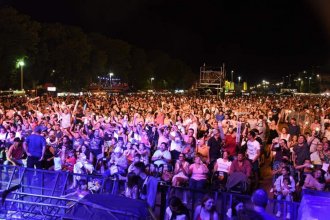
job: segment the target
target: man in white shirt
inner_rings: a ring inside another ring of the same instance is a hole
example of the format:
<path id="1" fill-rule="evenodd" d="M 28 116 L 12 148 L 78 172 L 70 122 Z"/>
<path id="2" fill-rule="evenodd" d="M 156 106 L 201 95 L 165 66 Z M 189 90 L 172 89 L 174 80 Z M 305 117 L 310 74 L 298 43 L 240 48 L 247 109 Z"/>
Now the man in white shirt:
<path id="1" fill-rule="evenodd" d="M 8 136 L 8 132 L 7 131 L 4 127 L 0 127 L 0 141 L 4 143 L 6 140 Z"/>
<path id="2" fill-rule="evenodd" d="M 312 131 L 312 135 L 308 137 L 307 138 L 307 142 L 310 147 L 310 152 L 311 154 L 315 152 L 316 152 L 317 145 L 320 143 L 321 143 L 321 142 L 318 137 L 318 133 L 316 131 Z"/>
<path id="3" fill-rule="evenodd" d="M 253 172 L 255 177 L 255 187 L 258 188 L 259 180 L 259 166 L 260 148 L 260 144 L 256 139 L 256 133 L 252 131 L 251 130 L 248 134 L 247 148 L 247 152 L 248 158 L 251 163 Z"/>
<path id="4" fill-rule="evenodd" d="M 164 168 L 168 165 L 171 160 L 171 156 L 170 152 L 166 149 L 167 147 L 165 142 L 162 142 L 158 150 L 156 150 L 152 157 L 152 160 L 155 165 L 159 167 L 160 165 L 164 165 L 165 166 Z"/>
<path id="5" fill-rule="evenodd" d="M 173 160 L 176 161 L 178 159 L 179 155 L 181 152 L 183 147 L 183 143 L 181 135 L 178 131 L 177 127 L 175 124 L 173 129 L 174 129 L 170 134 L 171 143 L 170 144 L 170 150 L 172 157 Z"/>
<path id="6" fill-rule="evenodd" d="M 321 154 L 323 154 L 323 145 L 320 141 L 320 143 L 318 143 L 316 147 L 316 151 L 310 155 L 310 158 L 313 165 L 318 165 L 316 166 L 322 167 L 322 161 L 320 157 Z"/>

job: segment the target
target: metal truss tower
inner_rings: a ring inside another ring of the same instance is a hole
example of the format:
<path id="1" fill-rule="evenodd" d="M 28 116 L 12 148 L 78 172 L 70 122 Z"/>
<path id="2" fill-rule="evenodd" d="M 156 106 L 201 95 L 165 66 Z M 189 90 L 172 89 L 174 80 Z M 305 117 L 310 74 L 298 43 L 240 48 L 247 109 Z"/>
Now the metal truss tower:
<path id="1" fill-rule="evenodd" d="M 207 67 L 205 63 L 200 68 L 200 77 L 199 82 L 197 86 L 198 91 L 203 92 L 215 93 L 219 96 L 224 90 L 226 73 L 225 66 L 223 63 L 221 67 Z"/>

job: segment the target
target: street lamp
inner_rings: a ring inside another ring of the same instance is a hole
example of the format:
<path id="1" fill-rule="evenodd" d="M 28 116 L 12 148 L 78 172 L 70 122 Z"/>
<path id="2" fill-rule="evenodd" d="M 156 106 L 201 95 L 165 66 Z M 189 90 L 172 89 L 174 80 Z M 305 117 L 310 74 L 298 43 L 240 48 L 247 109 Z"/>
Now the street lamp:
<path id="1" fill-rule="evenodd" d="M 299 84 L 299 92 L 301 92 L 301 82 L 302 82 L 301 78 L 298 78 Z"/>
<path id="2" fill-rule="evenodd" d="M 231 71 L 231 82 L 233 82 L 233 75 L 234 71 L 232 69 Z"/>
<path id="3" fill-rule="evenodd" d="M 155 79 L 156 78 L 152 77 L 150 78 L 151 86 L 152 90 L 153 88 L 153 82 Z"/>
<path id="4" fill-rule="evenodd" d="M 309 94 L 311 92 L 310 85 L 310 84 L 312 77 L 309 77 L 308 80 L 309 80 L 309 84 L 308 89 L 309 87 Z"/>
<path id="5" fill-rule="evenodd" d="M 241 76 L 238 76 L 238 85 L 239 91 L 243 90 L 241 89 L 240 84 Z"/>
<path id="6" fill-rule="evenodd" d="M 110 89 L 112 86 L 112 76 L 115 74 L 111 72 L 109 73 L 110 81 Z"/>
<path id="7" fill-rule="evenodd" d="M 24 90 L 23 85 L 23 76 L 24 72 L 23 74 L 23 68 L 25 64 L 24 61 L 24 59 L 19 59 L 17 62 L 17 68 L 20 68 L 21 70 L 21 78 L 20 76 L 21 80 L 20 79 L 21 83 L 21 90 L 23 91 Z"/>

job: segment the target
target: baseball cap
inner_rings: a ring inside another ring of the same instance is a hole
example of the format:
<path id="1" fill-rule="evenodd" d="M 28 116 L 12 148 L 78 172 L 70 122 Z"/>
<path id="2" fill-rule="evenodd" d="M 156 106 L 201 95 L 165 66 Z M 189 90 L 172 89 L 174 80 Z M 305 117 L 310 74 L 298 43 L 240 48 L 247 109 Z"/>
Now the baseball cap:
<path id="1" fill-rule="evenodd" d="M 42 129 L 40 126 L 36 126 L 34 129 L 34 132 L 41 133 Z"/>

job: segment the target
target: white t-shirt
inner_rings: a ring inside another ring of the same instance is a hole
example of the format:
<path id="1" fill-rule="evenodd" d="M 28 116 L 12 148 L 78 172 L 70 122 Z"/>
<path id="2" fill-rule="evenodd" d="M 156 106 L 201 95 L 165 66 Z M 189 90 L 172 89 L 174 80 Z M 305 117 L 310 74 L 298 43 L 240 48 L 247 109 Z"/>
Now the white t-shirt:
<path id="1" fill-rule="evenodd" d="M 182 142 L 180 141 L 179 143 L 174 140 L 172 140 L 171 143 L 170 147 L 170 151 L 177 150 L 175 151 L 181 152 L 182 150 Z"/>
<path id="2" fill-rule="evenodd" d="M 17 137 L 21 139 L 22 138 L 21 131 L 17 131 L 15 134 L 15 137 Z"/>
<path id="3" fill-rule="evenodd" d="M 172 216 L 172 212 L 169 206 L 168 208 L 167 206 L 166 211 L 166 216 L 165 220 L 170 220 Z M 187 219 L 186 215 L 182 214 L 183 215 L 177 215 L 175 219 L 173 220 L 187 220 Z"/>
<path id="4" fill-rule="evenodd" d="M 61 170 L 62 169 L 62 165 L 61 158 L 59 157 L 54 157 L 54 170 L 57 171 Z"/>
<path id="5" fill-rule="evenodd" d="M 317 146 L 320 142 L 321 141 L 317 138 L 313 137 L 309 137 L 307 141 L 307 142 L 310 146 L 310 153 L 312 153 L 316 152 L 316 148 Z"/>
<path id="6" fill-rule="evenodd" d="M 1 141 L 5 141 L 7 136 L 9 136 L 7 132 L 5 133 L 0 133 L 0 139 Z"/>
<path id="7" fill-rule="evenodd" d="M 280 135 L 280 139 L 284 139 L 288 142 L 290 138 L 290 134 L 287 134 L 285 135 L 281 133 Z"/>
<path id="8" fill-rule="evenodd" d="M 167 150 L 166 150 L 162 152 L 161 150 L 157 150 L 153 155 L 152 157 L 156 157 L 157 158 L 162 156 L 167 160 L 171 160 L 171 155 L 169 151 Z M 158 166 L 163 165 L 161 164 L 165 165 L 168 163 L 165 160 L 161 159 L 158 160 L 154 161 L 154 164 Z"/>
<path id="9" fill-rule="evenodd" d="M 170 149 L 170 151 L 177 150 L 175 151 L 181 152 L 182 150 L 182 143 L 181 139 L 179 137 L 175 137 L 176 136 L 176 132 L 174 131 L 173 130 L 170 134 L 170 136 L 174 137 L 174 139 L 175 140 L 171 140 Z M 181 141 L 176 142 L 178 141 L 175 141 L 179 139 Z"/>
<path id="10" fill-rule="evenodd" d="M 222 159 L 224 158 L 220 158 L 218 159 L 217 160 L 217 171 L 225 172 L 228 173 L 231 165 L 231 161 L 226 161 L 226 162 Z"/>
<path id="11" fill-rule="evenodd" d="M 70 122 L 71 118 L 71 114 L 70 113 L 64 114 L 66 113 L 62 113 L 61 116 L 62 117 L 61 126 L 63 128 L 69 128 L 71 125 L 71 120 Z"/>
<path id="12" fill-rule="evenodd" d="M 316 151 L 314 152 L 310 155 L 311 162 L 316 165 L 322 165 L 322 162 L 319 156 L 319 152 Z"/>
<path id="13" fill-rule="evenodd" d="M 260 145 L 258 141 L 254 140 L 255 141 L 248 141 L 247 144 L 247 149 L 248 159 L 253 160 L 257 155 L 257 151 L 259 150 L 260 152 Z"/>

